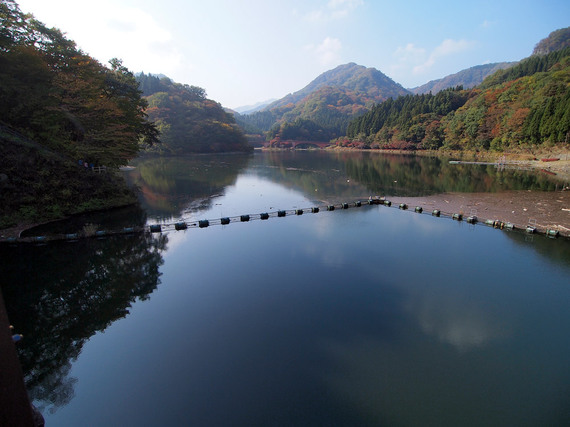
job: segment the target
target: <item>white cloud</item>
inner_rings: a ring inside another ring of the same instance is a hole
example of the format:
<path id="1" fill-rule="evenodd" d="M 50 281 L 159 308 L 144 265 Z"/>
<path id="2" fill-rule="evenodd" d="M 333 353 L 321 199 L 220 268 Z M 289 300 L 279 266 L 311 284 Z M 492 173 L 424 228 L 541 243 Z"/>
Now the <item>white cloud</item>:
<path id="1" fill-rule="evenodd" d="M 342 45 L 339 39 L 334 38 L 330 37 L 326 37 L 318 46 L 313 45 L 309 45 L 304 48 L 316 55 L 319 62 L 323 65 L 327 66 L 336 64 L 340 59 L 340 52 L 342 48 Z"/>
<path id="2" fill-rule="evenodd" d="M 442 43 L 433 50 L 426 61 L 422 64 L 416 65 L 413 69 L 413 74 L 422 74 L 430 69 L 441 58 L 463 52 L 469 50 L 474 46 L 474 42 L 469 41 L 462 39 L 461 40 L 445 39 Z"/>
<path id="3" fill-rule="evenodd" d="M 114 57 L 122 59 L 124 64 L 132 71 L 161 72 L 168 74 L 182 65 L 182 56 L 174 44 L 171 32 L 160 25 L 150 13 L 136 7 L 125 6 L 110 0 L 101 0 L 97 2 L 82 2 L 66 0 L 53 0 L 49 2 L 38 2 L 34 0 L 24 0 L 27 9 L 32 10 L 36 18 L 50 26 L 60 26 L 62 22 L 66 24 L 62 29 L 70 39 L 74 40 L 79 48 L 103 63 Z M 155 64 L 156 70 L 150 70 L 148 64 Z M 109 9 L 114 12 L 109 15 Z"/>
<path id="4" fill-rule="evenodd" d="M 111 53 L 124 60 L 125 65 L 134 71 L 142 70 L 155 72 L 159 70 L 146 70 L 149 64 L 155 64 L 160 68 L 161 72 L 168 73 L 180 66 L 182 61 L 182 56 L 173 43 L 173 38 L 171 32 L 161 27 L 149 13 L 133 7 L 120 7 L 114 6 L 115 12 L 110 20 L 104 15 L 98 17 L 104 30 L 100 30 L 101 35 L 93 49 L 93 54 L 97 56 Z M 91 28 L 92 32 L 96 28 Z"/>
<path id="5" fill-rule="evenodd" d="M 314 10 L 305 15 L 305 19 L 311 22 L 319 22 L 335 20 L 344 18 L 351 12 L 359 6 L 363 4 L 363 0 L 330 0 L 327 5 L 319 9 Z"/>
<path id="6" fill-rule="evenodd" d="M 412 63 L 417 63 L 425 58 L 426 50 L 422 48 L 416 46 L 412 43 L 408 43 L 407 45 L 403 47 L 399 46 L 396 50 L 394 54 L 397 58 L 399 62 Z"/>
<path id="7" fill-rule="evenodd" d="M 390 64 L 390 73 L 393 75 L 398 75 L 399 73 L 404 72 L 415 66 L 416 64 L 421 63 L 426 60 L 426 51 L 424 48 L 418 47 L 412 43 L 409 43 L 403 47 L 399 46 L 393 54 L 396 60 L 395 63 Z"/>

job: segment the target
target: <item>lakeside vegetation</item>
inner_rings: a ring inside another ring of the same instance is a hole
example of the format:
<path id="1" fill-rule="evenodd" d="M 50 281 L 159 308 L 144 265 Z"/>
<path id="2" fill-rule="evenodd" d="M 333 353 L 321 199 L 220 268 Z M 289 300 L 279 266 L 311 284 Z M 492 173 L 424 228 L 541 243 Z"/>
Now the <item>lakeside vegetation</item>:
<path id="1" fill-rule="evenodd" d="M 0 183 L 0 229 L 63 218 L 70 215 L 136 203 L 136 197 L 118 173 L 118 168 L 127 164 L 143 150 L 180 154 L 196 152 L 245 151 L 250 149 L 243 133 L 235 124 L 233 117 L 225 112 L 217 102 L 207 99 L 204 89 L 175 83 L 168 79 L 142 75 L 137 79 L 116 57 L 106 66 L 82 51 L 57 28 L 49 28 L 29 14 L 23 13 L 15 0 L 1 0 L 0 5 Z"/>

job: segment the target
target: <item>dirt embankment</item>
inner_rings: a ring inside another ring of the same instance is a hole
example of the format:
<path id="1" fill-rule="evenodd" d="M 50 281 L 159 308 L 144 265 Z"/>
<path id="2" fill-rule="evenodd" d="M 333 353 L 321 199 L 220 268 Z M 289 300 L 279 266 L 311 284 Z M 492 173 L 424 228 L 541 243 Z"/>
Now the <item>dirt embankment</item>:
<path id="1" fill-rule="evenodd" d="M 451 193 L 421 197 L 389 197 L 393 204 L 406 203 L 412 209 L 416 206 L 422 207 L 425 211 L 437 209 L 446 214 L 460 213 L 466 216 L 473 215 L 477 216 L 480 221 L 487 219 L 513 223 L 520 228 L 524 228 L 529 224 L 533 224 L 540 230 L 553 229 L 558 230 L 562 235 L 570 236 L 570 190 L 565 191 L 547 192 L 517 191 L 498 193 Z"/>

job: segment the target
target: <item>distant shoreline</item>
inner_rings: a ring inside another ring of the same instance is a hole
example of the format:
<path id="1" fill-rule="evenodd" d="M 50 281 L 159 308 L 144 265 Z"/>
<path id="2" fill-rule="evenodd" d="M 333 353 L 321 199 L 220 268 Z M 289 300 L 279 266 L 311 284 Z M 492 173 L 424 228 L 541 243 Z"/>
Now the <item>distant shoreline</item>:
<path id="1" fill-rule="evenodd" d="M 359 148 L 337 147 L 332 146 L 323 150 L 328 151 L 348 151 L 417 156 L 426 156 L 441 157 L 464 161 L 482 161 L 498 163 L 500 158 L 504 157 L 506 164 L 517 161 L 519 165 L 531 168 L 551 174 L 563 183 L 570 183 L 570 150 L 566 149 L 545 149 L 531 153 L 523 151 L 517 152 L 463 151 L 441 150 L 409 150 L 387 149 L 365 149 Z M 301 151 L 322 150 L 315 148 L 304 149 L 278 148 L 264 148 L 256 148 L 263 151 Z M 554 161 L 543 161 L 540 159 L 559 159 Z"/>

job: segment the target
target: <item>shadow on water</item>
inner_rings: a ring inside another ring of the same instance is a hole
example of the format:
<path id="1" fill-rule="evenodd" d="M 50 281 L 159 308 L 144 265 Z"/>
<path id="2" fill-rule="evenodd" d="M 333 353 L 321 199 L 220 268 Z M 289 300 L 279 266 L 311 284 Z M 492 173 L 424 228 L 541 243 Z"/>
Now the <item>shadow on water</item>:
<path id="1" fill-rule="evenodd" d="M 119 230 L 128 227 L 141 227 L 145 225 L 147 218 L 146 212 L 139 205 L 135 205 L 125 207 L 78 215 L 72 217 L 61 221 L 55 221 L 37 226 L 26 230 L 21 233 L 21 237 L 38 236 L 56 234 L 81 233 L 86 224 L 93 224 L 99 230 Z"/>
<path id="2" fill-rule="evenodd" d="M 73 397 L 76 380 L 69 375 L 72 362 L 77 359 L 86 341 L 97 332 L 103 331 L 116 320 L 125 317 L 134 301 L 147 299 L 160 283 L 159 267 L 163 262 L 162 253 L 167 247 L 167 236 L 136 235 L 109 238 L 104 240 L 90 239 L 72 243 L 54 243 L 42 246 L 0 246 L 0 255 L 3 261 L 0 267 L 0 273 L 4 284 L 2 288 L 10 320 L 25 338 L 18 346 L 19 355 L 31 399 L 41 404 L 40 409 L 48 408 L 52 411 L 67 404 Z"/>
<path id="3" fill-rule="evenodd" d="M 570 238 L 564 237 L 560 237 L 556 239 L 552 237 L 547 237 L 542 235 L 528 234 L 520 230 L 513 232 L 505 231 L 505 234 L 515 243 L 521 247 L 530 247 L 546 261 L 555 265 L 558 264 L 566 264 L 570 265 Z M 553 240 L 558 240 L 561 242 L 553 242 Z"/>

